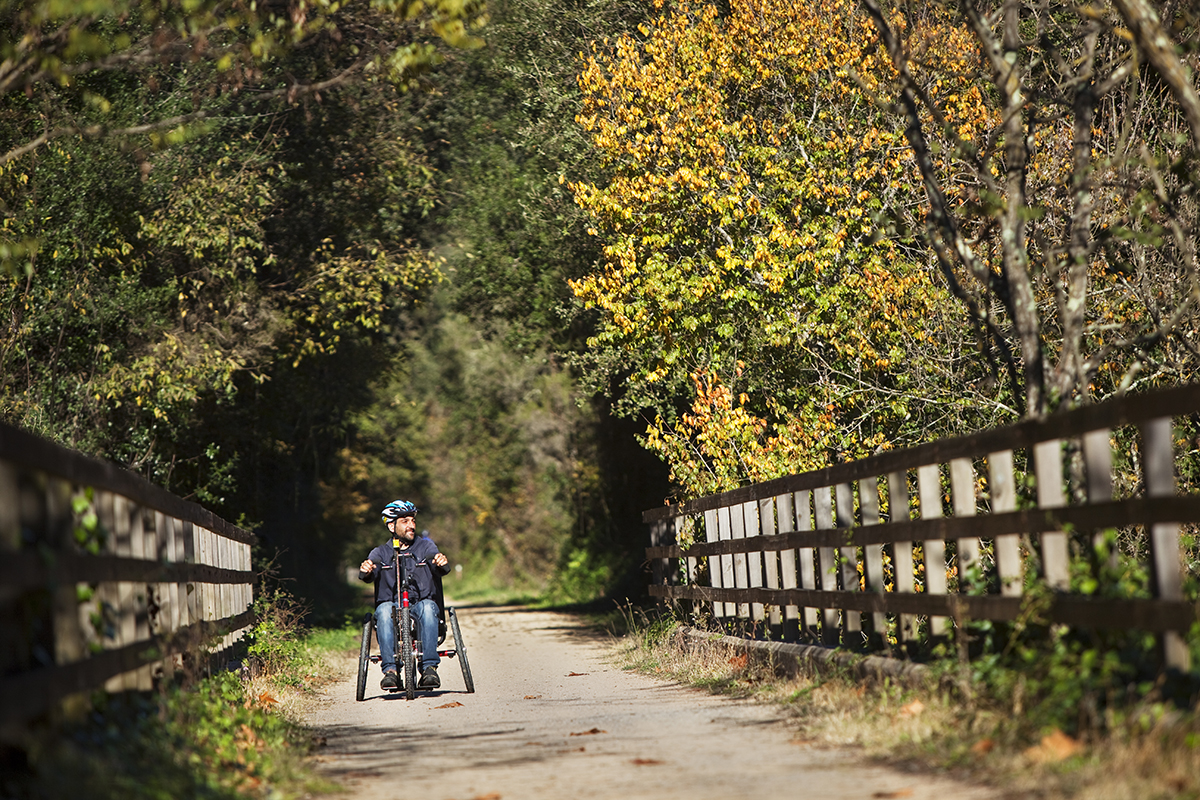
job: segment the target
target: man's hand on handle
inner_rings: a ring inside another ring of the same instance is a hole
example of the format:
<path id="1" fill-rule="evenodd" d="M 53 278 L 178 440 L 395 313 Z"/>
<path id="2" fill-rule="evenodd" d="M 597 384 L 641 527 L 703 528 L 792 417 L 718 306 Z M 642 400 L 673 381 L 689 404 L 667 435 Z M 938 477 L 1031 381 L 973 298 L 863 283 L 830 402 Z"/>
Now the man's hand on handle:
<path id="1" fill-rule="evenodd" d="M 364 574 L 371 574 L 376 568 L 376 564 L 368 558 L 360 564 L 360 572 Z M 438 567 L 445 567 L 448 563 L 448 558 L 443 554 L 438 552 L 431 560 L 434 565 Z"/>

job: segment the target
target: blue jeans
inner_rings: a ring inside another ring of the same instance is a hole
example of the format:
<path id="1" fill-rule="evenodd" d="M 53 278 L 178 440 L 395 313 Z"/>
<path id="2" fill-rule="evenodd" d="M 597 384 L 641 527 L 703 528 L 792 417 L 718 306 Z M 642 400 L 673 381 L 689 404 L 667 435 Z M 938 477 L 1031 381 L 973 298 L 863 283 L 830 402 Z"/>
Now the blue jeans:
<path id="1" fill-rule="evenodd" d="M 439 608 L 433 599 L 425 599 L 410 605 L 410 613 L 416 621 L 417 635 L 422 645 L 421 660 L 418 670 L 418 674 L 431 666 L 436 666 L 441 662 L 437 650 L 439 619 Z M 396 648 L 396 630 L 393 624 L 393 611 L 396 607 L 396 602 L 387 601 L 375 606 L 375 624 L 381 657 L 381 666 L 384 672 L 396 670 L 395 656 Z"/>

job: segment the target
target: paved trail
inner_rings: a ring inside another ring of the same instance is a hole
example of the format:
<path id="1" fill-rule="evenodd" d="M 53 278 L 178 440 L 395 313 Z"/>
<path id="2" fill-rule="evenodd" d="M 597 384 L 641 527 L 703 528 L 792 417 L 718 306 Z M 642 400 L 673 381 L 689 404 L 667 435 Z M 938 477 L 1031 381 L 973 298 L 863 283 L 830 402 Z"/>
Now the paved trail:
<path id="1" fill-rule="evenodd" d="M 653 799 L 780 798 L 862 799 L 873 798 L 994 798 L 996 793 L 950 781 L 862 764 L 855 750 L 816 749 L 796 743 L 779 713 L 770 707 L 724 698 L 621 671 L 605 662 L 605 644 L 568 615 L 514 608 L 460 609 L 460 618 L 477 692 L 466 694 L 457 662 L 442 661 L 442 689 L 410 701 L 378 689 L 379 670 L 372 665 L 366 701 L 355 702 L 352 667 L 343 682 L 331 686 L 306 720 L 327 738 L 319 757 L 320 769 L 358 800 L 406 799 L 447 800 L 581 800 L 585 798 Z M 400 756 L 420 767 L 402 770 Z"/>

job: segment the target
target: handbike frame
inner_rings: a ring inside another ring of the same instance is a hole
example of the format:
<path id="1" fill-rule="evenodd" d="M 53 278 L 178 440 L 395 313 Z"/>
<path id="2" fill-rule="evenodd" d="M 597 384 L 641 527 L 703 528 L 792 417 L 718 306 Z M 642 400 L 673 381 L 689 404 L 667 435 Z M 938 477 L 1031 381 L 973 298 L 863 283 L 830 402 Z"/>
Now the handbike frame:
<path id="1" fill-rule="evenodd" d="M 393 611 L 393 624 L 397 633 L 395 662 L 402 667 L 406 700 L 415 698 L 417 676 L 416 666 L 421 654 L 421 645 L 411 616 L 409 590 L 415 591 L 415 581 L 409 567 L 400 565 L 407 560 L 414 560 L 413 566 L 421 566 L 426 562 L 415 562 L 415 555 L 400 550 L 398 539 L 393 538 L 393 564 L 386 568 L 396 569 L 397 601 Z M 444 641 L 446 633 L 446 618 L 449 617 L 451 631 L 454 637 L 455 648 L 437 649 L 439 657 L 459 659 L 467 693 L 474 693 L 474 685 L 455 609 L 446 607 L 443 602 L 438 602 L 440 615 L 438 638 L 439 646 Z M 364 621 L 363 637 L 361 643 L 356 699 L 362 701 L 365 697 L 366 679 L 368 663 L 381 663 L 381 655 L 370 654 L 370 641 L 374 632 L 375 616 L 370 612 Z M 433 572 L 438 585 L 437 598 L 441 597 L 439 573 Z"/>

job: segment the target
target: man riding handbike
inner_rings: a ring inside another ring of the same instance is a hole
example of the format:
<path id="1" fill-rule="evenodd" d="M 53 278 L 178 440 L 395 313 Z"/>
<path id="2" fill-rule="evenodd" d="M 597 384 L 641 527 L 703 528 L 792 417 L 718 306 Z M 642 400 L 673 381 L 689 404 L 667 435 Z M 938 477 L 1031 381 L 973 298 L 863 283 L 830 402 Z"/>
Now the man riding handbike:
<path id="1" fill-rule="evenodd" d="M 438 652 L 440 609 L 435 597 L 437 583 L 432 570 L 437 570 L 439 577 L 450 571 L 448 558 L 439 551 L 432 539 L 416 535 L 415 518 L 418 509 L 410 502 L 396 499 L 383 509 L 382 518 L 392 536 L 387 542 L 374 548 L 360 566 L 359 579 L 365 582 L 374 582 L 375 626 L 379 641 L 381 665 L 384 675 L 380 685 L 382 689 L 396 689 L 401 687 L 396 662 L 396 628 L 393 621 L 399 599 L 397 588 L 397 570 L 390 567 L 401 559 L 411 578 L 409 602 L 421 645 L 418 688 L 437 689 L 441 685 L 437 670 L 440 659 Z"/>

